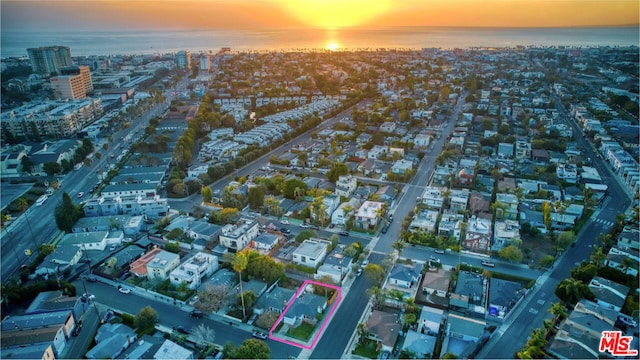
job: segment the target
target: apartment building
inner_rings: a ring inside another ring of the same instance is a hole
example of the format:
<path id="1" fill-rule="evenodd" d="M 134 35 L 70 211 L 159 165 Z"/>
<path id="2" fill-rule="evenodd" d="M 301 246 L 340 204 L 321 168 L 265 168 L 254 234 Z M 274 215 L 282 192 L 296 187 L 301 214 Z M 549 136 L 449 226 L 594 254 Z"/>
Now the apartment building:
<path id="1" fill-rule="evenodd" d="M 61 68 L 73 65 L 70 50 L 70 48 L 65 46 L 52 46 L 50 47 L 28 48 L 27 51 L 34 73 L 45 76 L 49 76 L 50 74 L 59 73 Z"/>

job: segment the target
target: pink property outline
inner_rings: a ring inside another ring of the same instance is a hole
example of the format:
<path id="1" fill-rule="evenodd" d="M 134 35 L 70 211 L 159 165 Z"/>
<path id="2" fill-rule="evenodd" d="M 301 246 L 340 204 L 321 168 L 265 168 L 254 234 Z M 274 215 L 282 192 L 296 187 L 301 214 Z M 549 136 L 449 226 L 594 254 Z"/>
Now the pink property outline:
<path id="1" fill-rule="evenodd" d="M 332 315 L 341 300 L 342 296 L 341 288 L 339 286 L 331 285 L 311 280 L 305 280 L 290 302 L 289 302 L 284 310 L 270 330 L 269 335 L 270 339 L 309 350 L 313 349 Z M 319 330 L 313 340 L 310 346 L 306 346 L 289 340 L 278 338 L 273 335 L 273 331 L 282 320 L 285 314 L 289 309 L 298 297 L 298 296 L 305 288 L 308 283 L 320 286 L 328 287 L 337 291 L 337 298 L 332 305 Z"/>

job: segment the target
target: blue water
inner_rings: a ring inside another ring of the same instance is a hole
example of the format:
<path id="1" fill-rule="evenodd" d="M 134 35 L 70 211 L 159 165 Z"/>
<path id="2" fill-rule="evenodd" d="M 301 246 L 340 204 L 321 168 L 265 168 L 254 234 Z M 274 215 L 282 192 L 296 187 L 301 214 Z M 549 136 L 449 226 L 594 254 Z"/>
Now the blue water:
<path id="1" fill-rule="evenodd" d="M 392 48 L 415 49 L 436 47 L 445 49 L 477 47 L 556 46 L 588 47 L 605 46 L 638 46 L 640 41 L 638 27 L 592 28 L 508 28 L 445 28 L 423 27 L 398 27 L 362 30 L 325 30 L 291 29 L 255 31 L 228 30 L 148 31 L 74 32 L 21 32 L 1 31 L 0 53 L 1 57 L 27 56 L 26 48 L 59 45 L 69 46 L 73 56 L 100 55 L 169 53 L 183 50 L 216 52 L 222 47 L 229 47 L 233 50 L 302 50 L 325 49 L 332 43 L 340 49 L 356 50 L 361 49 Z"/>

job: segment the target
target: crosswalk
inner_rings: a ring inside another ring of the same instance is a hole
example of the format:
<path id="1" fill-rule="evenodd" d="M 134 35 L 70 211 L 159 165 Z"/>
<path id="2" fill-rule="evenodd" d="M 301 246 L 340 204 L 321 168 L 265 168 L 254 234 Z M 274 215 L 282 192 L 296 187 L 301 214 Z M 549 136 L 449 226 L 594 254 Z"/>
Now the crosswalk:
<path id="1" fill-rule="evenodd" d="M 603 225 L 605 227 L 612 227 L 614 224 L 614 222 L 598 218 L 593 222 Z"/>

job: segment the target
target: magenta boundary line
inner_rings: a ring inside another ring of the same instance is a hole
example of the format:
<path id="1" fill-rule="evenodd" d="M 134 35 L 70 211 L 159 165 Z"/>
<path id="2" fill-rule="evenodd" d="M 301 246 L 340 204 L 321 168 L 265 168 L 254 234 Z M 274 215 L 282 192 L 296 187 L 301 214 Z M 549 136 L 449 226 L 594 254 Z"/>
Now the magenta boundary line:
<path id="1" fill-rule="evenodd" d="M 342 298 L 342 289 L 338 286 L 332 285 L 311 280 L 305 280 L 296 293 L 291 301 L 287 305 L 282 313 L 269 331 L 269 338 L 275 341 L 278 341 L 290 345 L 310 350 L 313 349 L 320 337 Z M 338 292 L 336 301 L 332 305 L 319 330 L 313 340 L 310 346 L 305 345 L 274 336 L 273 333 L 274 329 L 280 324 L 285 314 L 289 309 L 298 297 L 308 283 L 329 288 L 336 290 Z"/>

